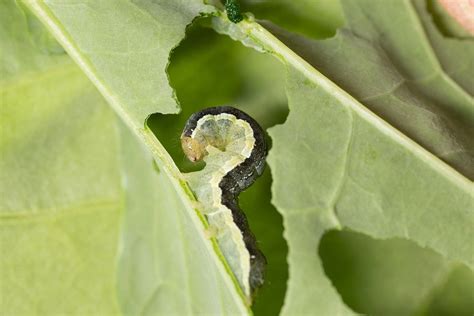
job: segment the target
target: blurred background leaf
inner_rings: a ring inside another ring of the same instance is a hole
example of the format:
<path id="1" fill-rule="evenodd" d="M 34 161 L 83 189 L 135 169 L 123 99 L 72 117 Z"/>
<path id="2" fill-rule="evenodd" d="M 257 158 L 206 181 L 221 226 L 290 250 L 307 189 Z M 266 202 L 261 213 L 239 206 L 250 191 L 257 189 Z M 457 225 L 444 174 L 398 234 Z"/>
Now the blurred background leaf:
<path id="1" fill-rule="evenodd" d="M 421 248 L 414 243 L 404 239 L 397 239 L 379 240 L 371 238 L 366 235 L 350 231 L 340 231 L 332 230 L 323 236 L 319 249 L 325 271 L 341 295 L 345 303 L 359 313 L 370 315 L 471 315 L 474 308 L 474 274 L 466 266 L 446 261 L 440 255 L 429 249 Z"/>
<path id="2" fill-rule="evenodd" d="M 269 20 L 278 25 L 290 31 L 299 33 L 308 37 L 316 39 L 328 38 L 334 35 L 337 29 L 342 26 L 344 20 L 341 6 L 339 0 L 300 0 L 296 1 L 286 0 L 242 0 L 241 5 L 243 12 L 249 11 L 259 19 Z"/>

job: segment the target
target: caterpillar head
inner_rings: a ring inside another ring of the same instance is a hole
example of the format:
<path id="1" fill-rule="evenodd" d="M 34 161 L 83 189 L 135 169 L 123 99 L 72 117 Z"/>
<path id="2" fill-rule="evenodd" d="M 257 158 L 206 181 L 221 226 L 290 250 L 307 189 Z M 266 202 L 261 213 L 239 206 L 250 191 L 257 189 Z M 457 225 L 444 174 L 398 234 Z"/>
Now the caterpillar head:
<path id="1" fill-rule="evenodd" d="M 189 136 L 182 135 L 181 138 L 181 144 L 183 151 L 188 159 L 193 162 L 199 161 L 203 159 L 203 158 L 207 153 L 204 144 L 201 143 L 197 140 Z"/>

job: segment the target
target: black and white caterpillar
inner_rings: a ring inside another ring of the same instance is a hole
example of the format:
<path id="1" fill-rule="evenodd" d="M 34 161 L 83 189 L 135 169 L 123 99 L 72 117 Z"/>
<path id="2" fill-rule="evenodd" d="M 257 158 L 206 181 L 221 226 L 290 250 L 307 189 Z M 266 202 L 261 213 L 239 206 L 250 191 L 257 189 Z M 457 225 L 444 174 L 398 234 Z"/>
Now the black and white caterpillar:
<path id="1" fill-rule="evenodd" d="M 202 170 L 186 174 L 187 180 L 202 207 L 226 260 L 234 273 L 243 291 L 250 301 L 256 290 L 263 284 L 266 259 L 258 247 L 254 236 L 250 229 L 245 215 L 238 206 L 238 194 L 247 188 L 263 173 L 267 149 L 263 130 L 256 121 L 244 112 L 229 106 L 220 106 L 205 109 L 192 115 L 188 120 L 181 135 L 181 142 L 184 153 L 192 161 L 204 160 L 207 164 Z"/>

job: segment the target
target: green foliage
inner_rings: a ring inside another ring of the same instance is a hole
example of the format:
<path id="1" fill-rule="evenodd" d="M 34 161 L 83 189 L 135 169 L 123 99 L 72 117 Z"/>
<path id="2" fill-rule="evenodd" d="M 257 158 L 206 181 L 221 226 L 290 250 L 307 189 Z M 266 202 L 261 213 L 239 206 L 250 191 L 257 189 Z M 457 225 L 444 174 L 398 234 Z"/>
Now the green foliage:
<path id="1" fill-rule="evenodd" d="M 113 268 L 117 257 L 120 212 L 122 208 L 122 192 L 118 168 L 118 140 L 116 136 L 116 117 L 90 82 L 65 54 L 57 50 L 45 49 L 45 41 L 32 41 L 33 35 L 43 37 L 46 33 L 39 23 L 31 23 L 30 17 L 12 3 L 2 2 L 0 10 L 0 30 L 2 58 L 0 92 L 0 250 L 0 308 L 4 314 L 31 315 L 59 312 L 71 315 L 98 314 L 118 315 L 119 309 L 115 296 L 115 273 Z"/>
<path id="2" fill-rule="evenodd" d="M 269 133 L 272 146 L 265 174 L 241 198 L 240 203 L 268 261 L 267 281 L 251 309 L 257 315 L 340 315 L 360 313 L 378 315 L 472 315 L 474 311 L 474 250 L 471 242 L 474 225 L 474 158 L 473 43 L 432 0 L 241 1 L 242 9 L 268 21 L 257 22 L 247 15 L 242 21 L 235 1 L 226 1 L 227 19 L 221 5 L 204 4 L 201 0 L 78 1 L 40 0 L 23 2 L 3 1 L 0 5 L 0 307 L 6 314 L 137 315 L 243 315 L 251 313 L 199 207 L 181 173 L 192 169 L 179 149 L 179 134 L 189 114 L 205 107 L 226 104 L 237 106 L 252 115 Z"/>

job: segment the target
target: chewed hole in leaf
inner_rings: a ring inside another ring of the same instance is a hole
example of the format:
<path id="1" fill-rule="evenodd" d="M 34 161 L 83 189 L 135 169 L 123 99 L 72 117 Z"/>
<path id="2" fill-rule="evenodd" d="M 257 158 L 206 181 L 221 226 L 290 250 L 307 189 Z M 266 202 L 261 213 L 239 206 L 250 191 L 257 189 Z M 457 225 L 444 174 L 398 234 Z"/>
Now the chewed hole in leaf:
<path id="1" fill-rule="evenodd" d="M 252 12 L 257 19 L 270 21 L 290 31 L 302 34 L 310 38 L 321 39 L 332 37 L 335 33 L 337 28 L 341 27 L 344 22 L 342 9 L 340 1 L 325 0 L 325 1 L 296 1 L 248 0 L 240 0 L 242 12 Z M 318 11 L 318 15 L 313 13 Z M 320 9 L 324 6 L 324 10 Z"/>
<path id="2" fill-rule="evenodd" d="M 288 249 L 286 242 L 283 238 L 283 228 L 282 217 L 271 203 L 271 193 L 270 188 L 272 181 L 271 173 L 268 166 L 262 176 L 247 190 L 241 194 L 239 202 L 247 217 L 252 230 L 255 234 L 260 248 L 267 258 L 267 265 L 264 286 L 260 289 L 253 306 L 253 309 L 256 315 L 277 315 L 282 307 L 285 293 L 288 276 L 288 265 L 286 260 Z"/>
<path id="3" fill-rule="evenodd" d="M 220 105 L 229 105 L 239 108 L 253 117 L 264 129 L 284 122 L 288 113 L 287 101 L 284 86 L 285 69 L 282 64 L 273 58 L 244 47 L 241 44 L 202 26 L 208 22 L 206 18 L 196 20 L 187 30 L 186 37 L 172 53 L 168 70 L 170 80 L 182 109 L 180 115 L 165 115 L 155 114 L 150 117 L 147 123 L 170 154 L 182 172 L 201 170 L 204 164 L 197 166 L 186 159 L 180 145 L 180 135 L 187 119 L 191 114 L 204 108 Z M 270 202 L 271 198 L 270 188 L 272 180 L 268 165 L 263 175 L 249 188 L 240 195 L 239 204 L 246 214 L 250 226 L 257 239 L 260 248 L 266 256 L 268 263 L 263 287 L 259 290 L 252 307 L 256 315 L 277 315 L 280 311 L 283 303 L 288 275 L 287 254 L 287 246 L 283 236 L 282 218 Z"/>
<path id="4" fill-rule="evenodd" d="M 454 315 L 472 315 L 474 311 L 474 274 L 467 267 L 444 260 L 442 256 L 429 249 L 421 248 L 411 241 L 399 239 L 378 240 L 362 234 L 349 231 L 330 231 L 325 234 L 320 243 L 319 251 L 325 272 L 332 282 L 346 304 L 358 313 L 374 315 Z"/>

